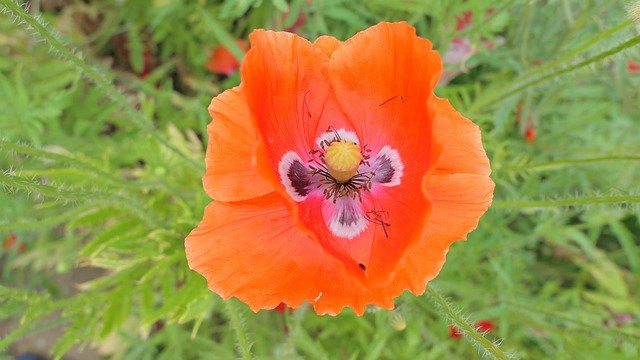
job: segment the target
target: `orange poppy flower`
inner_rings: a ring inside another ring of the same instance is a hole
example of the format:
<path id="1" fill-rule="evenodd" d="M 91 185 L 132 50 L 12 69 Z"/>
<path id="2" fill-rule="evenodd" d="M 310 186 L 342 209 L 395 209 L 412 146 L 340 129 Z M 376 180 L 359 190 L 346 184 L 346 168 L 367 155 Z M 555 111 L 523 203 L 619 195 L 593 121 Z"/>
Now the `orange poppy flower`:
<path id="1" fill-rule="evenodd" d="M 206 278 L 210 289 L 225 298 L 235 296 L 255 310 L 272 309 L 282 302 L 295 309 L 308 300 L 318 314 L 338 314 L 345 306 L 362 315 L 368 303 L 392 309 L 393 298 L 408 290 L 418 295 L 424 292 L 427 282 L 438 274 L 452 242 L 465 238 L 491 203 L 494 185 L 489 177 L 490 169 L 477 126 L 455 111 L 448 101 L 433 95 L 442 67 L 440 57 L 429 41 L 416 36 L 415 29 L 405 23 L 380 23 L 343 42 L 325 35 L 312 43 L 292 33 L 257 30 L 250 35 L 251 47 L 241 68 L 242 84 L 214 98 L 209 108 L 213 121 L 208 125 L 209 141 L 206 157 L 207 169 L 203 181 L 206 192 L 216 200 L 207 206 L 201 224 L 185 239 L 188 265 Z"/>

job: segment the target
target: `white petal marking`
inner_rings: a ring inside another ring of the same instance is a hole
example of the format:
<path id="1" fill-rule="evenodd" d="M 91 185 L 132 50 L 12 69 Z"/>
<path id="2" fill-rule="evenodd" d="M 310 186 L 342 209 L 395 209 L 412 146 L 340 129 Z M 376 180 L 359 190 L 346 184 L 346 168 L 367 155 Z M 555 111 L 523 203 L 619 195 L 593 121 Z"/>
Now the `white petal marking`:
<path id="1" fill-rule="evenodd" d="M 305 200 L 309 194 L 310 176 L 306 172 L 306 168 L 305 164 L 295 151 L 289 151 L 283 155 L 278 165 L 280 179 L 287 192 L 295 201 L 300 202 Z"/>
<path id="2" fill-rule="evenodd" d="M 374 178 L 374 181 L 384 186 L 392 187 L 401 184 L 401 180 L 403 173 L 404 166 L 397 150 L 387 145 L 382 148 L 374 158 L 371 164 L 372 169 L 376 174 Z"/>
<path id="3" fill-rule="evenodd" d="M 333 212 L 328 222 L 328 227 L 332 234 L 337 237 L 350 239 L 354 238 L 360 234 L 366 229 L 368 222 L 362 212 L 361 205 L 358 201 L 347 197 L 341 197 L 343 198 L 338 198 L 335 204 L 329 201 L 325 202 L 325 206 L 333 206 Z"/>
<path id="4" fill-rule="evenodd" d="M 323 133 L 318 137 L 316 139 L 316 143 L 318 147 L 322 148 L 328 144 L 326 143 L 330 143 L 339 139 L 353 142 L 359 145 L 360 143 L 358 138 L 355 132 L 349 131 L 343 128 L 335 130 L 330 130 Z"/>

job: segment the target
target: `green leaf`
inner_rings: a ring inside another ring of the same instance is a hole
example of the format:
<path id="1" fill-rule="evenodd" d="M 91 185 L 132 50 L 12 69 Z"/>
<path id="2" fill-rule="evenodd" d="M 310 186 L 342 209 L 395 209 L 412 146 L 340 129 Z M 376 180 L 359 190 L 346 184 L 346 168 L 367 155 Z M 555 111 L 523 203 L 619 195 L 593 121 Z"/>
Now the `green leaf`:
<path id="1" fill-rule="evenodd" d="M 144 53 L 145 49 L 140 36 L 140 31 L 138 27 L 134 26 L 129 30 L 128 35 L 127 44 L 129 52 L 129 59 L 131 63 L 133 70 L 137 73 L 141 73 L 144 68 Z"/>
<path id="2" fill-rule="evenodd" d="M 640 250 L 638 246 L 634 241 L 634 236 L 629 230 L 623 223 L 619 221 L 615 221 L 610 224 L 612 232 L 615 234 L 627 257 L 630 267 L 635 274 L 640 276 Z"/>
<path id="3" fill-rule="evenodd" d="M 132 302 L 132 292 L 133 288 L 131 283 L 125 283 L 120 285 L 117 289 L 110 294 L 108 304 L 104 312 L 102 329 L 100 336 L 104 338 L 111 333 L 117 330 L 124 322 L 128 317 L 131 310 Z"/>
<path id="4" fill-rule="evenodd" d="M 144 238 L 144 234 L 146 233 L 146 229 L 140 225 L 138 221 L 135 220 L 131 221 L 123 221 L 104 231 L 97 236 L 96 236 L 84 247 L 79 251 L 79 255 L 93 258 L 108 248 L 116 246 L 124 242 L 134 243 L 140 239 Z"/>
<path id="5" fill-rule="evenodd" d="M 288 12 L 289 10 L 289 6 L 285 0 L 272 0 L 272 3 L 275 7 L 277 9 L 281 12 Z"/>
<path id="6" fill-rule="evenodd" d="M 244 57 L 244 53 L 239 47 L 236 42 L 236 40 L 212 15 L 207 13 L 203 13 L 202 16 L 205 23 L 216 39 L 226 48 L 234 55 L 234 57 L 240 61 Z"/>

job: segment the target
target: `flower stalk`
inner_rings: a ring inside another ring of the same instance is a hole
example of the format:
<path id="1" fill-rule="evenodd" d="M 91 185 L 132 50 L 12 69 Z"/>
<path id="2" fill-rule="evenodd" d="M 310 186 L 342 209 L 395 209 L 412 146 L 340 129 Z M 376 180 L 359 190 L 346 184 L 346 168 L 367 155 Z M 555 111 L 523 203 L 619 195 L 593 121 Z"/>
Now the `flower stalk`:
<path id="1" fill-rule="evenodd" d="M 251 352 L 251 344 L 248 338 L 244 324 L 239 310 L 235 299 L 229 299 L 225 301 L 225 304 L 231 327 L 233 328 L 235 334 L 237 347 L 243 360 L 250 360 L 254 358 Z"/>
<path id="2" fill-rule="evenodd" d="M 557 207 L 579 206 L 609 204 L 625 204 L 640 203 L 640 195 L 623 195 L 621 196 L 600 196 L 582 197 L 562 199 L 540 200 L 493 201 L 492 208 L 534 208 Z"/>
<path id="3" fill-rule="evenodd" d="M 510 359 L 497 345 L 486 338 L 470 324 L 461 318 L 457 312 L 453 310 L 445 298 L 430 284 L 427 288 L 426 293 L 432 301 L 441 311 L 456 327 L 460 331 L 477 346 L 484 350 L 486 354 L 490 355 L 496 359 L 505 360 Z"/>
<path id="4" fill-rule="evenodd" d="M 149 134 L 165 147 L 180 157 L 195 170 L 200 171 L 202 166 L 178 149 L 154 129 L 150 123 L 113 84 L 107 77 L 96 68 L 89 65 L 75 52 L 69 49 L 52 30 L 48 29 L 42 21 L 31 15 L 15 2 L 11 0 L 0 0 L 0 3 L 22 23 L 27 27 L 33 29 L 51 48 L 56 53 L 71 63 L 102 90 L 104 94 L 115 101 L 131 118 L 134 125 Z"/>

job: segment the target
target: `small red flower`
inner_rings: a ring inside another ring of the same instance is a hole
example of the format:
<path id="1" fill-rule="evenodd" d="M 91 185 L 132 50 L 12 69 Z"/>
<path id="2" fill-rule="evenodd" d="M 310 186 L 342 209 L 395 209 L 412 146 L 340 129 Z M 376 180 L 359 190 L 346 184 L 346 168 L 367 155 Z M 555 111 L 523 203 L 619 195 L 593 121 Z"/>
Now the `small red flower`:
<path id="1" fill-rule="evenodd" d="M 497 325 L 493 322 L 489 320 L 482 320 L 477 322 L 476 322 L 475 326 L 478 331 L 481 332 L 489 332 L 495 329 Z"/>
<path id="2" fill-rule="evenodd" d="M 15 243 L 17 239 L 17 236 L 14 234 L 9 234 L 5 239 L 3 246 L 4 249 L 7 250 L 14 246 Z"/>
<path id="3" fill-rule="evenodd" d="M 209 59 L 206 64 L 207 69 L 212 72 L 229 76 L 239 68 L 240 64 L 233 54 L 225 47 L 222 44 L 213 49 Z M 242 40 L 237 40 L 236 43 L 240 49 L 244 52 L 248 51 L 248 46 L 246 42 Z"/>
<path id="4" fill-rule="evenodd" d="M 494 41 L 488 40 L 483 40 L 482 43 L 484 47 L 488 50 L 493 50 L 495 47 L 496 46 Z"/>
<path id="5" fill-rule="evenodd" d="M 454 325 L 449 325 L 449 335 L 452 339 L 457 340 L 461 339 L 463 335 Z"/>
<path id="6" fill-rule="evenodd" d="M 639 73 L 640 71 L 640 62 L 636 62 L 630 59 L 628 59 L 627 62 L 627 68 L 628 72 L 633 73 Z"/>
<path id="7" fill-rule="evenodd" d="M 483 320 L 476 322 L 474 326 L 477 331 L 484 333 L 490 332 L 496 328 L 497 326 L 495 323 L 489 320 Z M 449 336 L 454 340 L 460 340 L 464 334 L 453 325 L 449 325 Z"/>
<path id="8" fill-rule="evenodd" d="M 9 250 L 15 246 L 17 241 L 17 237 L 15 234 L 11 234 L 6 237 L 4 242 L 3 244 L 3 248 L 8 251 Z M 17 245 L 17 249 L 18 253 L 22 253 L 25 249 L 25 244 L 23 243 L 18 243 Z"/>
<path id="9" fill-rule="evenodd" d="M 532 124 L 528 124 L 525 128 L 524 135 L 524 137 L 527 143 L 531 144 L 535 140 L 537 136 L 537 132 L 535 128 Z"/>
<path id="10" fill-rule="evenodd" d="M 466 28 L 471 24 L 473 16 L 473 12 L 471 11 L 467 11 L 460 15 L 456 16 L 456 31 L 460 31 Z"/>

